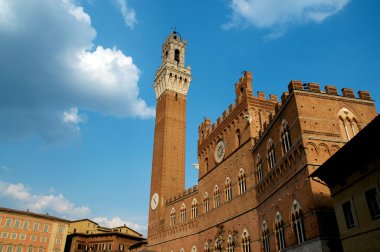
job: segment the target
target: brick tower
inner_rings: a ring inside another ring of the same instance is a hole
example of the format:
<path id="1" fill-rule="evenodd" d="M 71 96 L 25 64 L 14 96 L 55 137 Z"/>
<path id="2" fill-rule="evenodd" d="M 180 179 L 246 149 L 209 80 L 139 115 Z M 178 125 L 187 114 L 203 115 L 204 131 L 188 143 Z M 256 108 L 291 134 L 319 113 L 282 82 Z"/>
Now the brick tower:
<path id="1" fill-rule="evenodd" d="M 164 228 L 164 203 L 167 198 L 184 191 L 185 187 L 185 151 L 186 117 L 186 97 L 191 80 L 191 71 L 189 66 L 185 67 L 185 56 L 186 40 L 182 40 L 179 34 L 174 31 L 168 37 L 162 46 L 162 62 L 155 75 L 154 87 L 157 99 L 152 168 L 150 199 L 151 199 L 149 215 L 148 238 L 151 233 L 156 232 Z"/>

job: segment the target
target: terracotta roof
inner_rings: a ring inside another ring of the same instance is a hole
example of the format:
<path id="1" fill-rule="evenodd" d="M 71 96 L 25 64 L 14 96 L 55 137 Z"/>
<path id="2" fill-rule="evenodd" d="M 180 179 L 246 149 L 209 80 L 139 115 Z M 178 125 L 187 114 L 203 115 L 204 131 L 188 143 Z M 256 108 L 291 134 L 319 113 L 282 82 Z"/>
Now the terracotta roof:
<path id="1" fill-rule="evenodd" d="M 32 217 L 39 218 L 48 219 L 50 220 L 63 222 L 70 223 L 70 221 L 65 219 L 64 219 L 49 215 L 50 214 L 44 214 L 32 212 L 28 211 L 30 210 L 24 211 L 13 209 L 0 207 L 0 212 L 4 212 L 21 215 L 28 215 Z"/>

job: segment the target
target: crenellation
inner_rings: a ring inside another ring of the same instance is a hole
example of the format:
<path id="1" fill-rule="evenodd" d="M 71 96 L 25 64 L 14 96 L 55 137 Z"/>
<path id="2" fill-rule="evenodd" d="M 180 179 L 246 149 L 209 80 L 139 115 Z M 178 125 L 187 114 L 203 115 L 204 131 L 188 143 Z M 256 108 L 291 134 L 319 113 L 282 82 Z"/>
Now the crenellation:
<path id="1" fill-rule="evenodd" d="M 220 124 L 222 120 L 222 118 L 220 117 L 217 118 L 217 124 L 216 122 L 217 126 L 220 125 Z"/>
<path id="2" fill-rule="evenodd" d="M 226 110 L 225 110 L 222 115 L 223 119 L 224 119 L 228 116 L 229 112 Z"/>
<path id="3" fill-rule="evenodd" d="M 194 186 L 189 188 L 180 193 L 177 194 L 171 197 L 166 200 L 165 204 L 169 204 L 174 202 L 177 201 L 183 200 L 185 198 L 189 195 L 198 191 L 198 186 L 196 185 Z"/>
<path id="4" fill-rule="evenodd" d="M 326 93 L 332 95 L 338 95 L 337 89 L 336 86 L 326 85 L 325 88 Z"/>
<path id="5" fill-rule="evenodd" d="M 230 104 L 229 107 L 229 113 L 231 113 L 235 107 L 234 104 Z"/>
<path id="6" fill-rule="evenodd" d="M 269 100 L 273 102 L 276 102 L 277 104 L 278 100 L 278 96 L 273 94 L 270 94 L 269 96 Z"/>
<path id="7" fill-rule="evenodd" d="M 313 83 L 311 82 L 309 83 L 308 84 L 308 89 L 310 92 L 314 92 L 319 93 L 321 92 L 320 87 L 321 86 L 317 83 Z"/>
<path id="8" fill-rule="evenodd" d="M 258 91 L 257 94 L 258 98 L 263 99 L 265 99 L 265 92 L 261 91 Z"/>
<path id="9" fill-rule="evenodd" d="M 367 91 L 365 91 L 359 90 L 358 93 L 360 99 L 365 100 L 372 100 L 370 93 Z"/>
<path id="10" fill-rule="evenodd" d="M 290 94 L 293 90 L 303 90 L 303 85 L 302 81 L 298 80 L 291 80 L 289 84 L 288 83 L 288 88 Z"/>
<path id="11" fill-rule="evenodd" d="M 349 88 L 342 88 L 341 91 L 342 91 L 342 95 L 345 97 L 351 98 L 355 98 L 354 91 L 353 93 L 353 89 Z"/>

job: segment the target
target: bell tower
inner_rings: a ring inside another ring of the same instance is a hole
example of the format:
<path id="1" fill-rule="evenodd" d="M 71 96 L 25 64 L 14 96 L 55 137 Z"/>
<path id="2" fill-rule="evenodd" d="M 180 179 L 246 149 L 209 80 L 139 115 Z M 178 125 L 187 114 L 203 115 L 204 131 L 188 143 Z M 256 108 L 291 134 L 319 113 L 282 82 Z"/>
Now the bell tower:
<path id="1" fill-rule="evenodd" d="M 174 31 L 167 38 L 162 46 L 162 62 L 155 75 L 154 87 L 157 100 L 154 139 L 150 200 L 148 235 L 148 243 L 151 244 L 149 237 L 164 228 L 164 223 L 165 213 L 164 204 L 166 199 L 179 193 L 184 191 L 185 187 L 185 147 L 186 125 L 186 98 L 191 80 L 191 70 L 189 66 L 185 67 L 185 58 L 186 40 L 181 40 L 180 34 Z"/>

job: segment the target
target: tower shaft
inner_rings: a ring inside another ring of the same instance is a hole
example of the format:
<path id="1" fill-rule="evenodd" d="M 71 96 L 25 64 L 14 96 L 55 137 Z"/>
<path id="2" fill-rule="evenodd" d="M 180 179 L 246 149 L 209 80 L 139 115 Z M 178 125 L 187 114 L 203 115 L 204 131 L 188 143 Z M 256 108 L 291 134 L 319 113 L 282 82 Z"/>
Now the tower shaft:
<path id="1" fill-rule="evenodd" d="M 186 96 L 190 85 L 191 77 L 190 67 L 185 68 L 184 64 L 186 41 L 181 39 L 178 33 L 174 32 L 166 39 L 162 47 L 162 63 L 156 73 L 155 78 L 154 87 L 157 99 L 156 110 L 156 116 L 152 167 L 151 190 L 150 194 L 151 202 L 149 216 L 148 238 L 149 240 L 149 233 L 160 230 L 163 226 L 164 214 L 164 204 L 166 199 L 179 193 L 185 189 L 185 148 L 186 126 Z"/>

